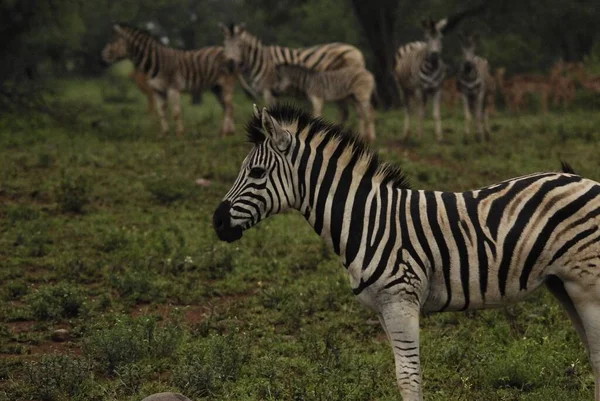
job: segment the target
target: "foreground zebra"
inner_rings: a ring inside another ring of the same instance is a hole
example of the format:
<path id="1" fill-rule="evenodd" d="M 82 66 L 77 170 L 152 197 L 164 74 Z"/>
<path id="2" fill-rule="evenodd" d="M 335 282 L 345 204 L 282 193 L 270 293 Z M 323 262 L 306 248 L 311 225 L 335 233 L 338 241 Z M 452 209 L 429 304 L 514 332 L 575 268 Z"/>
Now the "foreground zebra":
<path id="1" fill-rule="evenodd" d="M 337 70 L 347 67 L 365 68 L 364 56 L 359 49 L 351 45 L 343 43 L 330 43 L 304 48 L 290 48 L 279 46 L 266 46 L 255 36 L 246 30 L 244 24 L 226 26 L 223 23 L 219 24 L 224 36 L 224 46 L 227 57 L 232 60 L 241 68 L 243 72 L 249 74 L 253 89 L 261 93 L 266 103 L 271 105 L 274 101 L 273 92 L 277 83 L 276 67 L 282 65 L 295 65 L 319 72 Z M 347 106 L 345 102 L 338 103 L 342 113 L 341 124 L 345 123 L 348 115 Z"/>
<path id="2" fill-rule="evenodd" d="M 485 135 L 486 140 L 490 140 L 489 119 L 489 110 L 494 101 L 496 86 L 495 81 L 490 73 L 488 61 L 484 58 L 475 55 L 475 35 L 461 36 L 463 59 L 457 78 L 457 88 L 462 95 L 464 107 L 465 119 L 465 140 L 468 140 L 470 135 L 471 113 L 475 114 L 476 127 L 477 131 L 476 139 L 479 140 Z"/>
<path id="3" fill-rule="evenodd" d="M 216 96 L 224 111 L 224 117 L 221 128 L 221 135 L 233 134 L 234 130 L 233 107 L 232 100 L 237 78 L 231 65 L 226 58 L 222 47 L 207 47 L 196 50 L 180 50 L 167 47 L 157 41 L 146 31 L 122 24 L 113 25 L 114 37 L 102 50 L 102 57 L 105 62 L 111 63 L 128 58 L 132 61 L 136 69 L 147 75 L 147 84 L 154 90 L 154 95 L 163 133 L 168 135 L 169 129 L 169 124 L 166 118 L 167 100 L 170 105 L 172 114 L 177 126 L 177 135 L 182 136 L 184 129 L 182 120 L 180 100 L 180 92 L 185 91 L 199 92 L 210 88 Z"/>
<path id="4" fill-rule="evenodd" d="M 269 216 L 291 208 L 298 210 L 340 257 L 348 273 L 352 290 L 362 302 L 376 312 L 392 346 L 396 364 L 397 383 L 404 401 L 422 400 L 419 352 L 419 317 L 421 312 L 453 311 L 495 307 L 520 300 L 544 284 L 566 309 L 589 353 L 596 377 L 596 401 L 600 400 L 600 232 L 600 184 L 574 174 L 566 167 L 563 173 L 537 173 L 509 180 L 477 190 L 458 193 L 410 190 L 400 168 L 379 161 L 377 156 L 352 135 L 292 107 L 280 106 L 259 112 L 256 108 L 248 126 L 249 138 L 255 145 L 243 162 L 237 179 L 214 213 L 213 224 L 219 239 L 230 242 L 240 239 L 244 231 Z"/>
<path id="5" fill-rule="evenodd" d="M 446 67 L 441 58 L 442 42 L 442 31 L 448 22 L 445 18 L 436 23 L 431 19 L 422 21 L 426 41 L 411 42 L 400 47 L 397 51 L 395 65 L 395 75 L 397 83 L 403 95 L 405 109 L 404 132 L 404 140 L 410 133 L 410 105 L 413 97 L 417 104 L 418 116 L 418 129 L 417 134 L 420 140 L 422 136 L 422 125 L 424 114 L 424 109 L 430 97 L 432 98 L 436 136 L 439 142 L 443 139 L 440 110 L 441 90 L 445 75 Z"/>
<path id="6" fill-rule="evenodd" d="M 313 116 L 322 116 L 323 101 L 339 101 L 350 99 L 354 102 L 359 116 L 359 134 L 365 139 L 371 142 L 375 140 L 374 114 L 371 101 L 375 88 L 375 80 L 373 75 L 367 70 L 363 68 L 349 67 L 332 71 L 318 72 L 301 67 L 281 65 L 276 68 L 277 79 L 276 90 L 285 92 L 293 88 L 306 94 L 313 106 Z"/>

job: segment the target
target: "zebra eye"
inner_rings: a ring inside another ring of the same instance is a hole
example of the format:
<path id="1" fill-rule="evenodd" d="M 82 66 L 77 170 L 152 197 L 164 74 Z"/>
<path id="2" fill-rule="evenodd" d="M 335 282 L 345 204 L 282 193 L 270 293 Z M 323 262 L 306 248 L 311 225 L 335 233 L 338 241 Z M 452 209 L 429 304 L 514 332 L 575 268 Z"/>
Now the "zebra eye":
<path id="1" fill-rule="evenodd" d="M 256 179 L 260 179 L 262 178 L 266 175 L 266 171 L 264 168 L 258 167 L 254 167 L 250 170 L 249 177 Z"/>

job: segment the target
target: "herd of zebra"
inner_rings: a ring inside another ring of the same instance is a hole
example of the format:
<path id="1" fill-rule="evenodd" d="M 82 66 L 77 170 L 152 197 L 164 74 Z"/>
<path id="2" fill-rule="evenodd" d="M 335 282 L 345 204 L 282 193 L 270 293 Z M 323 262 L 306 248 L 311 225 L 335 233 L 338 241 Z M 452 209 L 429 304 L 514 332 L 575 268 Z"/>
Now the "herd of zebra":
<path id="1" fill-rule="evenodd" d="M 348 102 L 353 102 L 357 110 L 360 135 L 371 142 L 376 138 L 372 100 L 376 90 L 374 77 L 366 68 L 363 53 L 354 46 L 343 43 L 331 43 L 305 48 L 292 48 L 265 45 L 242 25 L 220 25 L 224 38 L 224 47 L 214 46 L 189 51 L 170 48 L 162 44 L 146 31 L 123 24 L 115 24 L 113 40 L 102 50 L 102 59 L 109 64 L 128 57 L 134 64 L 136 82 L 148 94 L 150 108 L 156 107 L 164 134 L 170 130 L 166 115 L 168 103 L 179 135 L 183 134 L 180 100 L 180 91 L 199 92 L 211 88 L 225 111 L 220 133 L 226 135 L 234 132 L 232 96 L 237 80 L 241 83 L 245 91 L 254 97 L 260 92 L 267 104 L 273 104 L 277 94 L 294 93 L 306 96 L 312 105 L 314 116 L 321 116 L 324 102 L 336 102 L 341 112 L 341 125 L 348 119 Z M 421 138 L 424 107 L 429 98 L 433 99 L 436 138 L 442 139 L 440 108 L 441 91 L 447 69 L 441 58 L 442 38 L 447 19 L 436 22 L 430 19 L 423 21 L 425 41 L 412 42 L 400 47 L 396 53 L 395 79 L 405 99 L 406 113 L 403 137 L 409 136 L 411 100 L 416 100 L 419 124 L 417 134 Z M 486 59 L 474 55 L 475 41 L 473 35 L 462 39 L 464 57 L 457 80 L 457 88 L 462 94 L 465 106 L 465 136 L 469 136 L 471 114 L 475 115 L 478 137 L 489 134 L 487 108 L 495 89 Z M 250 79 L 250 85 L 246 84 L 245 75 Z"/>
<path id="2" fill-rule="evenodd" d="M 164 130 L 169 130 L 165 118 L 166 101 L 170 101 L 178 132 L 182 132 L 179 91 L 212 88 L 225 109 L 222 133 L 233 132 L 232 95 L 239 73 L 246 73 L 251 80 L 248 90 L 261 92 L 269 104 L 277 92 L 291 88 L 307 95 L 314 107 L 313 115 L 293 106 L 274 104 L 260 110 L 256 107 L 246 129 L 253 147 L 243 161 L 237 179 L 214 213 L 212 224 L 219 239 L 230 243 L 241 238 L 244 232 L 268 217 L 289 209 L 297 210 L 340 258 L 347 271 L 354 295 L 377 314 L 393 350 L 398 388 L 404 401 L 423 401 L 421 384 L 419 322 L 421 312 L 456 311 L 496 307 L 520 300 L 544 285 L 566 309 L 589 355 L 595 377 L 595 401 L 600 400 L 600 183 L 580 177 L 565 163 L 561 172 L 536 173 L 504 181 L 478 190 L 455 193 L 411 189 L 400 168 L 380 161 L 363 139 L 374 139 L 370 99 L 374 86 L 372 76 L 365 68 L 363 55 L 353 46 L 337 43 L 299 49 L 263 45 L 241 25 L 222 26 L 226 46 L 183 52 L 162 46 L 143 31 L 123 25 L 115 25 L 116 38 L 102 51 L 106 62 L 129 57 L 153 89 Z M 447 21 L 426 20 L 424 25 L 426 41 L 407 44 L 399 49 L 396 59 L 396 76 L 406 100 L 416 98 L 421 120 L 425 102 L 432 97 L 438 138 L 442 139 L 439 106 L 444 67 L 440 54 L 442 34 Z M 485 113 L 492 85 L 486 60 L 474 55 L 474 37 L 466 37 L 463 44 L 464 62 L 458 80 L 466 111 L 475 113 L 478 134 L 489 134 Z M 360 138 L 317 117 L 324 101 L 338 101 L 344 121 L 348 96 L 356 103 L 361 121 Z M 405 136 L 411 126 L 406 109 Z"/>

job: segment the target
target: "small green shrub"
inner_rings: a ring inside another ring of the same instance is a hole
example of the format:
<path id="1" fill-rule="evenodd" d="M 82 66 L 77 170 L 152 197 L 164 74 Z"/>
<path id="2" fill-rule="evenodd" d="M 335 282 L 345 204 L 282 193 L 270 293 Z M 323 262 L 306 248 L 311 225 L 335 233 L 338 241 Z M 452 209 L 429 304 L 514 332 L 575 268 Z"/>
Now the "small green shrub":
<path id="1" fill-rule="evenodd" d="M 92 367 L 88 359 L 60 354 L 43 355 L 41 360 L 36 362 L 29 362 L 25 364 L 25 372 L 29 388 L 30 396 L 34 399 L 39 399 L 45 401 L 49 401 L 69 399 L 80 394 L 85 390 L 88 379 L 92 378 Z"/>
<path id="2" fill-rule="evenodd" d="M 123 366 L 136 363 L 145 358 L 165 358 L 171 356 L 175 351 L 181 340 L 181 331 L 179 327 L 170 323 L 163 327 L 159 326 L 156 319 L 151 316 L 137 319 L 124 318 L 116 323 L 113 327 L 99 329 L 93 332 L 89 337 L 84 340 L 84 352 L 96 361 L 101 370 L 110 375 L 123 371 L 119 371 Z"/>
<path id="3" fill-rule="evenodd" d="M 74 177 L 67 173 L 63 172 L 60 183 L 56 191 L 56 198 L 63 212 L 82 213 L 84 207 L 90 202 L 91 182 L 87 177 L 80 175 Z"/>
<path id="4" fill-rule="evenodd" d="M 57 284 L 59 285 L 45 287 L 30 296 L 29 302 L 30 308 L 35 319 L 40 320 L 55 320 L 63 318 L 71 318 L 79 316 L 82 312 L 84 308 L 84 295 L 82 290 L 70 284 Z"/>
<path id="5" fill-rule="evenodd" d="M 5 295 L 6 299 L 11 300 L 15 300 L 20 298 L 27 294 L 28 290 L 27 283 L 21 280 L 16 281 L 12 281 L 7 284 L 5 288 Z"/>
<path id="6" fill-rule="evenodd" d="M 174 384 L 183 392 L 193 397 L 201 397 L 219 394 L 225 383 L 235 381 L 239 378 L 243 367 L 248 361 L 250 356 L 248 351 L 247 340 L 234 332 L 224 336 L 219 335 L 208 337 L 201 346 L 187 350 L 187 355 L 184 361 L 179 364 L 173 373 Z"/>

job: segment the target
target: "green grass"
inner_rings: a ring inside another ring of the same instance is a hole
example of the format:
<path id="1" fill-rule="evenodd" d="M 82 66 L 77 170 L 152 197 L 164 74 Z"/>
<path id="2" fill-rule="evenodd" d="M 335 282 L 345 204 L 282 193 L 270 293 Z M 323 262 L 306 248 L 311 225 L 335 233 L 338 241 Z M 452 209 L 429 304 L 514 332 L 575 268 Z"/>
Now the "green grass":
<path id="1" fill-rule="evenodd" d="M 243 125 L 252 113 L 251 103 L 240 95 L 236 100 L 237 135 L 225 138 L 218 137 L 221 110 L 208 92 L 201 106 L 191 106 L 188 97 L 184 97 L 185 139 L 159 137 L 158 122 L 146 113 L 145 100 L 130 83 L 115 77 L 99 80 L 71 80 L 56 83 L 64 110 L 78 115 L 79 123 L 62 126 L 42 115 L 2 115 L 0 126 L 0 400 L 138 400 L 156 391 L 179 391 L 196 400 L 398 400 L 391 349 L 374 317 L 354 299 L 339 261 L 297 213 L 288 213 L 266 220 L 234 244 L 219 243 L 211 227 L 211 214 L 232 183 L 249 146 L 244 139 Z M 426 400 L 590 400 L 593 395 L 593 376 L 582 346 L 565 313 L 551 297 L 542 291 L 523 303 L 493 311 L 433 315 L 422 320 L 424 389 Z M 376 147 L 384 159 L 402 164 L 415 188 L 461 191 L 534 171 L 559 169 L 560 159 L 570 162 L 581 175 L 600 180 L 599 113 L 582 110 L 555 111 L 547 116 L 498 114 L 492 118 L 493 143 L 462 145 L 462 117 L 445 112 L 444 126 L 449 144 L 434 143 L 433 124 L 428 116 L 423 142 L 401 146 L 402 111 L 378 113 Z M 70 341 L 55 343 L 50 337 L 56 328 L 68 328 Z M 208 188 L 193 184 L 200 176 L 213 182 Z M 326 118 L 337 119 L 336 109 L 327 108 Z"/>

